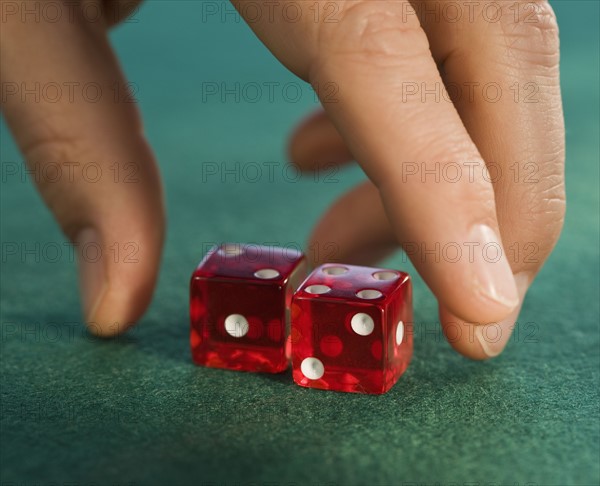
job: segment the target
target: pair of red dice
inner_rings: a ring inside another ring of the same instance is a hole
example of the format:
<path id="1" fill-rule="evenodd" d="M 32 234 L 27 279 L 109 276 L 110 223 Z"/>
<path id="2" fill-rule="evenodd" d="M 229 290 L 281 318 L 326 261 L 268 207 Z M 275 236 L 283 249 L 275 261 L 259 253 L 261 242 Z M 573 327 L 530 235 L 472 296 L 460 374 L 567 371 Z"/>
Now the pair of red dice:
<path id="1" fill-rule="evenodd" d="M 192 275 L 190 308 L 191 324 L 191 347 L 194 361 L 200 365 L 237 370 L 277 373 L 286 370 L 291 359 L 294 381 L 300 386 L 348 392 L 380 394 L 389 390 L 407 368 L 412 355 L 412 287 L 408 274 L 398 271 L 337 264 L 328 264 L 318 267 L 306 279 L 307 265 L 304 255 L 297 250 L 253 245 L 227 244 L 214 248 L 207 254 Z"/>

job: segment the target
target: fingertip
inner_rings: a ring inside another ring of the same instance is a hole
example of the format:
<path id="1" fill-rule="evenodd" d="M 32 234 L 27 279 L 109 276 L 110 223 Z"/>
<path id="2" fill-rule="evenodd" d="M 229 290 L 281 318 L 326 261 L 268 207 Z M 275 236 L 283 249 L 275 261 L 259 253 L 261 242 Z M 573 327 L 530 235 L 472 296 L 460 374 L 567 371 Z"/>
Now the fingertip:
<path id="1" fill-rule="evenodd" d="M 313 119 L 320 114 L 316 113 L 302 121 L 296 126 L 295 126 L 292 132 L 289 136 L 287 148 L 288 159 L 290 163 L 300 168 L 304 165 L 302 165 L 306 158 L 306 149 L 305 145 L 307 138 L 306 134 L 307 130 L 307 125 L 309 125 Z"/>
<path id="2" fill-rule="evenodd" d="M 530 283 L 530 277 L 524 273 L 515 275 L 514 280 L 520 296 L 520 302 L 514 309 L 501 319 L 493 321 L 475 320 L 466 320 L 457 316 L 445 306 L 440 303 L 439 314 L 444 334 L 451 347 L 464 356 L 473 360 L 485 360 L 497 357 L 504 351 L 510 340 L 521 309 L 524 298 Z"/>
<path id="3" fill-rule="evenodd" d="M 108 338 L 122 334 L 137 323 L 143 315 L 150 304 L 158 276 L 158 260 L 146 260 L 143 265 L 141 261 L 110 268 L 112 262 L 108 261 L 109 271 L 112 275 L 96 297 L 94 306 L 88 309 L 84 309 L 84 317 L 89 331 L 96 336 Z"/>
<path id="4" fill-rule="evenodd" d="M 454 300 L 446 298 L 443 304 L 451 315 L 463 322 L 474 323 L 481 323 L 500 322 L 510 317 L 516 310 L 520 308 L 521 302 L 518 300 L 511 302 L 500 302 L 490 299 L 485 295 L 471 289 L 463 288 L 463 298 Z"/>
<path id="5" fill-rule="evenodd" d="M 316 170 L 320 167 L 343 164 L 352 160 L 352 156 L 347 148 L 342 138 L 333 124 L 324 112 L 318 111 L 299 124 L 291 135 L 288 146 L 288 155 L 290 162 L 302 171 Z"/>
<path id="6" fill-rule="evenodd" d="M 448 310 L 440 306 L 440 319 L 445 337 L 452 348 L 460 354 L 472 360 L 485 360 L 499 356 L 505 348 L 510 338 L 519 310 L 515 310 L 505 319 L 496 323 L 487 323 L 467 322 L 455 316 Z"/>
<path id="7" fill-rule="evenodd" d="M 315 266 L 325 263 L 335 262 L 371 266 L 387 257 L 398 249 L 398 244 L 392 232 L 380 198 L 379 192 L 371 182 L 367 181 L 351 189 L 335 201 L 321 218 L 313 230 L 309 245 L 309 257 Z"/>
<path id="8" fill-rule="evenodd" d="M 97 304 L 89 313 L 85 315 L 86 325 L 90 333 L 100 338 L 110 338 L 123 334 L 137 323 L 150 303 L 153 291 L 153 283 L 137 290 L 124 288 L 118 285 L 108 286 L 102 294 L 98 296 Z"/>
<path id="9" fill-rule="evenodd" d="M 119 210 L 114 207 L 97 224 L 98 229 L 87 227 L 79 232 L 75 242 L 78 252 L 79 284 L 83 316 L 90 333 L 99 337 L 111 337 L 124 333 L 140 319 L 151 302 L 158 276 L 164 238 L 165 222 L 161 198 L 141 198 L 137 196 L 125 209 Z"/>

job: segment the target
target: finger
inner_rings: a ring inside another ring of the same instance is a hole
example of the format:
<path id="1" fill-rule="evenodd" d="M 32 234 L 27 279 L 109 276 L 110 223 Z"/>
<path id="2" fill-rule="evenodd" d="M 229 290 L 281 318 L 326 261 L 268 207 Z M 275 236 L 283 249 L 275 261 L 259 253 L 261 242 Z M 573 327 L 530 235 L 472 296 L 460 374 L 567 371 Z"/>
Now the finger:
<path id="1" fill-rule="evenodd" d="M 289 149 L 289 155 L 291 162 L 303 171 L 312 171 L 350 162 L 353 158 L 340 134 L 330 120 L 326 113 L 319 111 L 308 118 L 297 127 L 290 140 Z"/>
<path id="2" fill-rule="evenodd" d="M 473 86 L 472 96 L 457 96 L 454 103 L 466 127 L 488 166 L 494 190 L 502 241 L 522 299 L 534 278 L 552 251 L 563 226 L 565 209 L 564 174 L 564 127 L 559 78 L 559 45 L 556 18 L 548 2 L 505 4 L 494 17 L 498 22 L 487 22 L 483 6 L 478 6 L 473 13 L 474 22 L 450 23 L 441 15 L 435 23 L 431 16 L 423 21 L 436 59 L 443 64 L 444 79 L 447 85 L 462 88 Z M 506 345 L 518 316 L 518 309 L 504 320 L 484 326 L 475 326 L 474 332 L 463 332 L 450 343 L 465 355 L 478 359 L 499 355 Z M 457 324 L 465 331 L 475 323 L 462 322 L 447 309 L 441 308 L 439 314 L 446 330 Z M 430 1 L 429 10 L 435 6 Z"/>
<path id="3" fill-rule="evenodd" d="M 502 250 L 492 186 L 480 174 L 469 180 L 448 181 L 441 178 L 422 176 L 428 173 L 444 173 L 445 168 L 459 161 L 470 161 L 480 170 L 485 165 L 453 106 L 403 98 L 402 85 L 413 80 L 429 84 L 441 82 L 436 64 L 429 53 L 427 39 L 418 24 L 405 16 L 404 12 L 409 6 L 402 2 L 359 2 L 347 7 L 342 21 L 332 29 L 320 32 L 324 50 L 310 74 L 319 85 L 332 80 L 339 84 L 339 102 L 325 107 L 367 174 L 379 189 L 387 213 L 396 236 L 405 248 L 409 248 L 413 263 L 443 305 L 462 318 L 487 322 L 504 318 L 520 303 L 516 287 L 505 254 L 493 262 L 480 250 L 490 246 Z M 473 249 L 468 258 L 448 259 L 443 253 L 448 247 L 453 252 Z M 416 177 L 406 177 L 405 169 L 415 161 L 425 170 Z"/>
<path id="4" fill-rule="evenodd" d="M 164 232 L 164 217 L 159 176 L 152 154 L 145 140 L 136 107 L 125 94 L 126 83 L 110 48 L 102 24 L 87 22 L 81 14 L 75 20 L 64 18 L 57 22 L 25 22 L 12 18 L 3 24 L 1 48 L 2 84 L 40 90 L 40 96 L 19 93 L 7 97 L 3 107 L 7 120 L 35 178 L 42 196 L 68 238 L 77 245 L 83 309 L 90 331 L 105 336 L 122 332 L 142 315 L 150 301 L 156 279 Z M 48 179 L 44 167 L 51 163 L 62 167 L 61 178 Z M 64 91 L 59 95 L 44 88 L 53 85 L 65 90 L 70 86 L 72 95 Z"/>
<path id="5" fill-rule="evenodd" d="M 378 190 L 371 182 L 368 181 L 352 189 L 345 194 L 332 205 L 321 219 L 313 231 L 310 240 L 309 248 L 318 249 L 323 251 L 310 252 L 315 267 L 323 263 L 334 262 L 347 263 L 361 265 L 372 265 L 382 260 L 398 249 L 398 244 L 389 224 Z"/>
<path id="6" fill-rule="evenodd" d="M 309 247 L 314 250 L 309 253 L 313 266 L 331 262 L 348 263 L 360 265 L 373 265 L 392 254 L 398 247 L 397 243 L 388 221 L 377 190 L 372 183 L 367 182 L 352 189 L 332 205 L 316 226 L 311 237 Z M 451 345 L 460 353 L 473 359 L 486 359 L 500 354 L 511 334 L 516 320 L 522 307 L 520 303 L 508 317 L 496 323 L 468 323 L 459 319 L 440 305 L 440 321 L 443 327 L 444 334 Z M 524 298 L 529 282 L 527 276 L 522 273 L 514 276 L 520 297 Z"/>

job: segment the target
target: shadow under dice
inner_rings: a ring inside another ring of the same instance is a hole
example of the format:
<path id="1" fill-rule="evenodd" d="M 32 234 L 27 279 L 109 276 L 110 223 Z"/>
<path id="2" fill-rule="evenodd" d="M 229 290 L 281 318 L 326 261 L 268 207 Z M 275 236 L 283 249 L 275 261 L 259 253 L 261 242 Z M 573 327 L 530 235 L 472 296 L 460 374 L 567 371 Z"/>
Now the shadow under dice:
<path id="1" fill-rule="evenodd" d="M 289 330 L 289 311 L 293 293 L 306 274 L 305 257 L 297 250 L 253 245 L 226 244 L 211 250 L 205 257 L 192 275 L 190 308 L 191 326 L 190 340 L 193 358 L 196 363 L 205 366 L 238 370 L 276 373 L 286 370 L 288 363 L 285 348 Z"/>
<path id="2" fill-rule="evenodd" d="M 294 295 L 292 303 L 292 327 L 291 332 L 293 375 L 294 381 L 301 386 L 339 391 L 375 394 L 385 393 L 392 387 L 408 366 L 412 355 L 412 287 L 408 274 L 398 271 L 345 265 L 331 264 L 316 268 Z"/>

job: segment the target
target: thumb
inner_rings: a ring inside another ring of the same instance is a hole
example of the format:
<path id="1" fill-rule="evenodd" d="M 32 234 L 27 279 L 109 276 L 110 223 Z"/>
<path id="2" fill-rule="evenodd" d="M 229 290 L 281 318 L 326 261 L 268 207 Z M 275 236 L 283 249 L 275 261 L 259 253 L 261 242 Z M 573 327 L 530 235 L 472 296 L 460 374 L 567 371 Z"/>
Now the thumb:
<path id="1" fill-rule="evenodd" d="M 1 56 L 2 83 L 6 85 L 38 90 L 36 95 L 26 95 L 18 91 L 4 99 L 3 109 L 8 123 L 35 177 L 40 193 L 68 238 L 75 244 L 78 257 L 83 312 L 90 331 L 101 336 L 111 336 L 123 332 L 143 314 L 151 299 L 156 280 L 164 233 L 164 214 L 159 174 L 151 151 L 144 138 L 138 113 L 127 92 L 126 83 L 108 42 L 104 26 L 100 23 L 89 24 L 82 17 L 73 19 L 65 18 L 57 22 L 26 22 L 10 18 L 3 25 Z M 47 178 L 54 172 L 43 170 L 48 163 L 61 166 L 60 177 Z"/>

